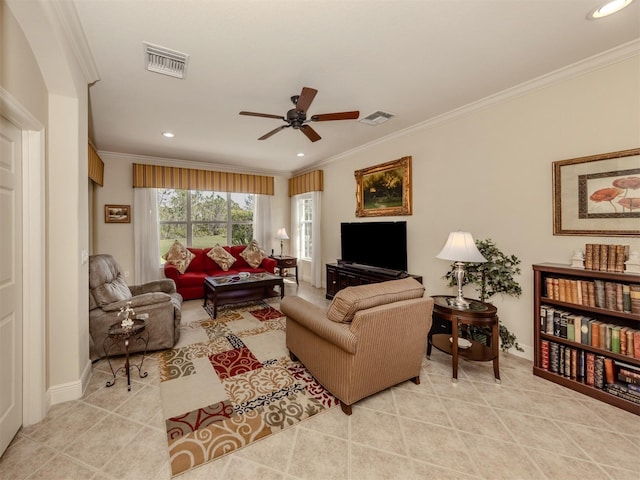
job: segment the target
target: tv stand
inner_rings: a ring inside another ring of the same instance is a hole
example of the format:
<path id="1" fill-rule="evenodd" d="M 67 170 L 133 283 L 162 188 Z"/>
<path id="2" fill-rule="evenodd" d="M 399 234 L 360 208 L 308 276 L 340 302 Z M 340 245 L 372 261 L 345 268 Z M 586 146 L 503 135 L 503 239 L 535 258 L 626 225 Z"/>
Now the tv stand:
<path id="1" fill-rule="evenodd" d="M 326 299 L 332 299 L 341 289 L 352 286 L 375 283 L 409 277 L 413 277 L 422 284 L 422 277 L 394 270 L 357 264 L 340 263 L 342 264 L 326 264 L 326 276 L 327 288 Z"/>

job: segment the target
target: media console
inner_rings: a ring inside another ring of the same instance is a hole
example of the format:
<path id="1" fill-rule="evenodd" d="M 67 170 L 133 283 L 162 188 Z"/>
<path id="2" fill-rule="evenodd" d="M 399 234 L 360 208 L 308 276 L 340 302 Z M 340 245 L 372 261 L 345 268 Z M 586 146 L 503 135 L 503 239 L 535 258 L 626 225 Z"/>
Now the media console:
<path id="1" fill-rule="evenodd" d="M 326 274 L 327 288 L 326 299 L 332 299 L 341 289 L 352 286 L 375 283 L 409 277 L 413 277 L 418 281 L 422 283 L 422 277 L 409 274 L 405 272 L 398 273 L 397 271 L 374 267 L 370 267 L 358 264 L 326 264 Z"/>

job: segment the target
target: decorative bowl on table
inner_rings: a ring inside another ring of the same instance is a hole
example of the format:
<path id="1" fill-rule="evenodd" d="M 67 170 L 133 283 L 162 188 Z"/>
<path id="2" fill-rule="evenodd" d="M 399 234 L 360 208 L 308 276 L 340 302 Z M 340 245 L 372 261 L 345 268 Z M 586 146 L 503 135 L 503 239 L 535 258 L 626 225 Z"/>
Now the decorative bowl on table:
<path id="1" fill-rule="evenodd" d="M 472 344 L 471 343 L 469 340 L 462 338 L 458 337 L 458 348 L 465 349 L 470 348 Z M 453 337 L 450 337 L 449 340 L 452 344 L 453 342 Z"/>

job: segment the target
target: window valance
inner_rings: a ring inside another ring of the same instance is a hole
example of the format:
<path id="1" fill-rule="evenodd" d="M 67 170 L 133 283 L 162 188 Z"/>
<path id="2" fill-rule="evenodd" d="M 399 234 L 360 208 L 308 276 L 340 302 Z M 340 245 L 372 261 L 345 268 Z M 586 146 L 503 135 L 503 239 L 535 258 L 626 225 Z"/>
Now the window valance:
<path id="1" fill-rule="evenodd" d="M 323 170 L 316 170 L 314 171 L 299 175 L 288 180 L 288 186 L 289 196 L 292 196 L 314 191 L 323 191 Z"/>
<path id="2" fill-rule="evenodd" d="M 90 143 L 88 146 L 88 177 L 96 183 L 103 187 L 104 181 L 104 163 L 101 159 L 96 151 Z"/>
<path id="3" fill-rule="evenodd" d="M 220 192 L 250 193 L 259 194 L 274 195 L 274 177 L 248 174 L 244 174 L 164 166 L 140 164 L 133 163 L 133 188 L 169 188 L 191 190 L 206 190 Z"/>

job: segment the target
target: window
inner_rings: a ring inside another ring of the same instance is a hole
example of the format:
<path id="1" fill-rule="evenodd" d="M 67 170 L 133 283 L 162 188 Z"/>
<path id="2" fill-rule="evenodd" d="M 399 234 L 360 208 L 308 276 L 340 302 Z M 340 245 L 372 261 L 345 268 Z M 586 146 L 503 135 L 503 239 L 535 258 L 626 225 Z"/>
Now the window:
<path id="1" fill-rule="evenodd" d="M 297 207 L 299 230 L 298 247 L 299 245 L 298 257 L 305 260 L 311 260 L 312 256 L 312 231 L 313 209 L 313 200 L 310 194 L 299 195 Z"/>
<path id="2" fill-rule="evenodd" d="M 247 244 L 253 239 L 253 227 L 252 227 L 255 198 L 253 194 L 171 189 L 158 189 L 158 203 L 160 238 L 160 253 L 164 255 L 176 238 L 188 247 L 202 248 L 213 247 L 217 242 L 221 245 L 238 245 Z"/>

